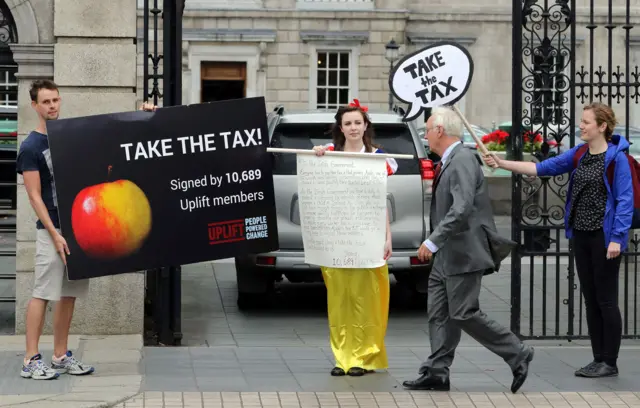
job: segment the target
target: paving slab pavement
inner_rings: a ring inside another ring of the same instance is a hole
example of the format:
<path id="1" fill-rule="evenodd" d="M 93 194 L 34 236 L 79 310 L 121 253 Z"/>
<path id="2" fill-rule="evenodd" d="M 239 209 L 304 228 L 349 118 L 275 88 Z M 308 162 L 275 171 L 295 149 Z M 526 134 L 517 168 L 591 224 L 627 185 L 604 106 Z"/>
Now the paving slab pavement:
<path id="1" fill-rule="evenodd" d="M 333 356 L 328 344 L 316 347 L 286 346 L 277 347 L 241 346 L 158 348 L 147 347 L 143 350 L 142 373 L 144 378 L 141 387 L 144 392 L 338 392 L 404 392 L 402 381 L 417 378 L 419 365 L 429 356 L 429 347 L 388 346 L 389 368 L 361 377 L 332 377 L 329 373 L 333 365 Z M 522 388 L 522 392 L 622 392 L 640 390 L 640 347 L 637 342 L 626 341 L 620 353 L 619 366 L 621 376 L 612 378 L 590 379 L 574 377 L 574 371 L 592 360 L 590 346 L 550 346 L 550 342 L 533 342 L 537 353 L 530 367 L 530 375 Z M 480 392 L 509 393 L 513 377 L 507 365 L 500 358 L 471 340 L 467 339 L 458 348 L 451 372 L 452 392 Z"/>
<path id="2" fill-rule="evenodd" d="M 416 376 L 419 365 L 429 353 L 425 311 L 392 310 L 387 335 L 390 369 L 360 378 L 329 376 L 333 361 L 329 346 L 324 294 L 320 285 L 283 285 L 281 303 L 273 309 L 261 311 L 239 311 L 235 303 L 235 272 L 231 265 L 218 264 L 214 265 L 199 264 L 183 269 L 183 348 L 144 348 L 142 365 L 143 375 L 142 393 L 119 407 L 305 407 L 488 407 L 575 407 L 640 406 L 640 402 L 632 391 L 640 389 L 640 341 L 625 340 L 621 355 L 621 377 L 595 380 L 575 378 L 572 371 L 592 359 L 588 340 L 529 341 L 537 350 L 531 373 L 520 394 L 515 396 L 508 392 L 512 377 L 504 362 L 466 336 L 462 339 L 452 371 L 452 393 L 411 393 L 403 390 L 401 382 Z M 483 297 L 484 310 L 505 325 L 509 324 L 508 280 L 487 280 Z"/>
<path id="3" fill-rule="evenodd" d="M 142 381 L 140 370 L 141 352 L 143 344 L 142 337 L 137 335 L 125 336 L 83 336 L 71 335 L 69 341 L 69 347 L 79 359 L 96 367 L 96 372 L 92 375 L 76 377 L 62 374 L 57 380 L 39 381 L 21 378 L 19 374 L 24 356 L 24 336 L 0 336 L 0 361 L 4 362 L 0 369 L 0 407 L 41 408 L 73 408 L 110 407 L 129 399 L 139 394 Z M 40 350 L 45 360 L 50 361 L 53 348 L 53 336 L 43 336 L 40 345 Z"/>
<path id="4" fill-rule="evenodd" d="M 447 393 L 403 391 L 400 381 L 415 377 L 418 365 L 427 352 L 427 348 L 390 347 L 389 352 L 390 368 L 361 378 L 331 377 L 328 372 L 333 362 L 327 347 L 161 347 L 142 347 L 138 336 L 85 337 L 72 335 L 71 343 L 80 357 L 96 365 L 97 373 L 86 377 L 63 376 L 58 380 L 37 382 L 19 378 L 13 366 L 19 367 L 22 350 L 22 336 L 0 337 L 0 345 L 7 358 L 0 379 L 0 407 L 42 408 L 57 407 L 180 408 L 240 408 L 373 407 L 377 408 L 444 407 L 547 407 L 578 408 L 609 407 L 640 407 L 640 383 L 640 344 L 627 342 L 621 352 L 620 377 L 594 380 L 572 377 L 574 366 L 588 359 L 591 350 L 583 346 L 545 346 L 543 342 L 536 342 L 537 354 L 532 364 L 529 378 L 517 395 L 508 391 L 511 376 L 504 362 L 481 346 L 461 346 L 452 369 L 452 391 Z M 42 349 L 45 355 L 49 355 L 51 339 L 45 337 Z"/>
<path id="5" fill-rule="evenodd" d="M 391 368 L 360 378 L 331 378 L 328 373 L 332 365 L 322 288 L 311 285 L 285 285 L 282 289 L 284 303 L 272 311 L 240 312 L 235 304 L 236 283 L 233 269 L 205 264 L 187 266 L 183 270 L 183 348 L 143 348 L 138 338 L 129 344 L 126 336 L 71 336 L 72 348 L 80 358 L 96 366 L 97 373 L 91 377 L 71 378 L 67 375 L 46 384 L 18 378 L 24 338 L 0 337 L 0 357 L 5 364 L 0 369 L 0 406 L 31 407 L 198 407 L 240 408 L 245 407 L 371 407 L 382 408 L 405 407 L 640 407 L 639 395 L 631 391 L 640 390 L 640 341 L 625 341 L 621 354 L 621 375 L 617 378 L 593 380 L 575 378 L 572 370 L 590 360 L 588 341 L 532 341 L 537 350 L 530 377 L 519 394 L 513 395 L 507 390 L 512 378 L 504 363 L 469 338 L 463 338 L 452 372 L 452 393 L 416 393 L 403 391 L 400 382 L 416 376 L 416 369 L 429 352 L 425 312 L 392 310 L 387 338 Z M 502 324 L 509 325 L 509 280 L 496 277 L 486 282 L 482 300 L 483 309 Z M 538 301 L 532 306 L 536 316 L 529 320 L 527 292 L 523 290 L 523 331 L 531 325 L 536 333 L 566 332 L 564 312 L 560 314 L 561 327 L 544 327 L 538 316 L 543 308 Z M 552 315 L 556 291 L 551 284 L 545 297 L 540 265 L 535 265 L 535 300 L 549 298 L 547 314 Z M 47 359 L 51 353 L 51 338 L 44 336 L 42 350 Z M 556 269 L 552 258 L 545 262 L 564 276 L 564 264 L 560 261 L 561 272 Z M 638 324 L 630 312 L 631 330 Z M 562 283 L 561 290 L 565 298 L 568 286 Z M 522 282 L 534 281 L 525 275 Z"/>
<path id="6" fill-rule="evenodd" d="M 165 407 L 180 408 L 238 408 L 245 407 L 286 408 L 345 407 L 378 408 L 470 408 L 474 407 L 483 408 L 514 408 L 543 408 L 591 408 L 595 407 L 606 408 L 640 407 L 639 393 L 629 392 L 613 392 L 583 393 L 573 392 L 527 393 L 514 395 L 509 393 L 489 392 L 434 393 L 430 392 L 395 393 L 385 392 L 324 392 L 320 393 L 256 392 L 146 392 L 116 406 L 120 408 L 160 408 Z"/>

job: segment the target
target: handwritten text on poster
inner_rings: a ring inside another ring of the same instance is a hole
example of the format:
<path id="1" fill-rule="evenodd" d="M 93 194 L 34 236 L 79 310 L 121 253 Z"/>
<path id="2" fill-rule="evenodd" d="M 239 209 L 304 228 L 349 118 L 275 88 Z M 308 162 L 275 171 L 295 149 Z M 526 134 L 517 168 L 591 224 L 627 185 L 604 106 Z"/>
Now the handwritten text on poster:
<path id="1" fill-rule="evenodd" d="M 383 266 L 383 261 L 386 227 L 387 172 L 384 158 L 370 158 L 329 156 L 317 157 L 313 155 L 297 154 L 299 208 L 306 263 L 329 267 L 356 268 L 370 268 Z"/>

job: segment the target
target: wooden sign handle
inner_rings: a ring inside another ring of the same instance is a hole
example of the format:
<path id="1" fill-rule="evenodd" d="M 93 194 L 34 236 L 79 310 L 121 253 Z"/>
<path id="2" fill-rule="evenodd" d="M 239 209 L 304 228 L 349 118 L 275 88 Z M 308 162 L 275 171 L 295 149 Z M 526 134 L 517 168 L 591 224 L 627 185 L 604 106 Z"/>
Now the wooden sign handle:
<path id="1" fill-rule="evenodd" d="M 490 155 L 492 154 L 486 147 L 482 141 L 475 133 L 470 124 L 459 109 L 456 103 L 452 107 L 453 109 L 458 115 L 467 129 L 478 146 L 483 155 Z M 496 169 L 490 166 L 487 166 L 493 173 Z"/>
<path id="2" fill-rule="evenodd" d="M 470 133 L 472 137 L 476 142 L 477 143 L 479 148 L 483 154 L 489 154 L 488 150 L 481 140 L 475 133 L 471 126 L 467 120 L 459 109 L 457 105 L 454 104 L 452 108 L 458 115 L 467 129 Z"/>

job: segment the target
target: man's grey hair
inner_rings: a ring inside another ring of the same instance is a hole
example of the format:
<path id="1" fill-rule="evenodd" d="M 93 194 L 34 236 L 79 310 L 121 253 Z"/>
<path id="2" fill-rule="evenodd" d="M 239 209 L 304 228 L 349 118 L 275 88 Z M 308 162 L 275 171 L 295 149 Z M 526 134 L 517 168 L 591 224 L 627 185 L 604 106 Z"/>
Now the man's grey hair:
<path id="1" fill-rule="evenodd" d="M 431 115 L 434 119 L 433 120 L 433 126 L 442 126 L 446 135 L 459 138 L 462 136 L 463 126 L 462 121 L 457 113 L 453 109 L 446 107 L 436 107 L 432 109 Z"/>

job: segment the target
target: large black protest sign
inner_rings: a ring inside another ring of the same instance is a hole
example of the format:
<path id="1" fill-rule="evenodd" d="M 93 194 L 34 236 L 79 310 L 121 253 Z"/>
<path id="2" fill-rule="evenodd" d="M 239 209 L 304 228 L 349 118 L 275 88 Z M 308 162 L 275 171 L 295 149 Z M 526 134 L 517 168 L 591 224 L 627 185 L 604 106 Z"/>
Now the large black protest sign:
<path id="1" fill-rule="evenodd" d="M 468 51 L 457 43 L 444 41 L 435 43 L 420 50 L 406 56 L 396 64 L 389 79 L 389 85 L 394 97 L 410 105 L 404 120 L 409 121 L 415 119 L 426 108 L 453 104 L 462 98 L 467 91 L 473 76 L 473 61 Z"/>
<path id="2" fill-rule="evenodd" d="M 129 112 L 50 121 L 48 128 L 62 233 L 69 245 L 68 270 L 70 279 L 82 279 L 174 265 L 180 265 L 278 249 L 277 228 L 270 154 L 266 152 L 268 138 L 264 98 L 248 98 L 229 101 L 163 108 L 153 112 Z"/>

